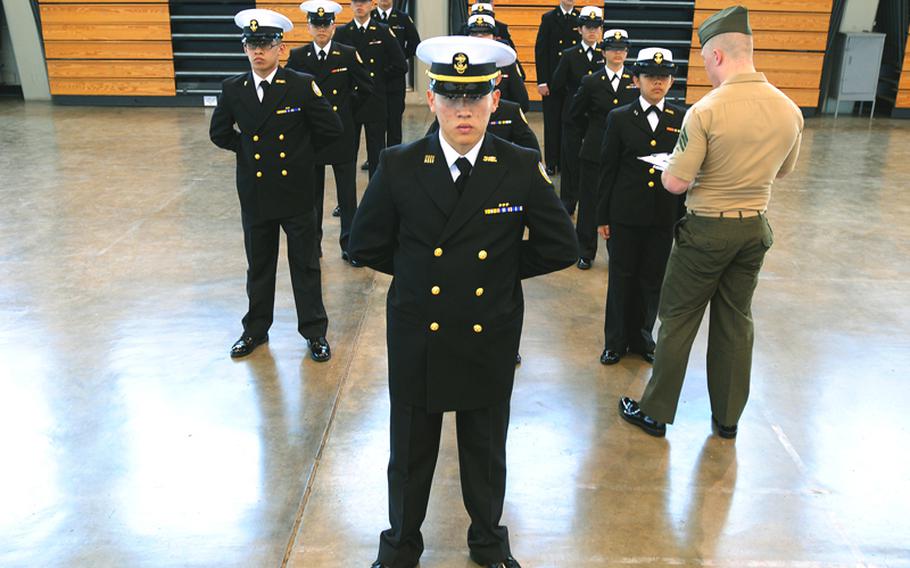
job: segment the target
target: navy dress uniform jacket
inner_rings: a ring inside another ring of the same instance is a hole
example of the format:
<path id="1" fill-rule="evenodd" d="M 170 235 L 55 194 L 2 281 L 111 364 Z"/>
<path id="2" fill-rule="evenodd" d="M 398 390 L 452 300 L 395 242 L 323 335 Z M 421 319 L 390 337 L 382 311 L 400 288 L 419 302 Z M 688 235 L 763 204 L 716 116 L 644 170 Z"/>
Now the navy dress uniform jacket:
<path id="1" fill-rule="evenodd" d="M 385 23 L 380 19 L 379 10 L 374 8 L 371 13 L 371 19 L 386 24 L 390 28 L 403 52 L 405 59 L 409 59 L 415 55 L 417 46 L 421 41 L 415 24 L 411 16 L 397 8 L 393 8 L 389 13 L 388 19 Z M 393 76 L 387 84 L 387 91 L 396 93 L 404 92 L 406 88 L 405 74 Z"/>
<path id="2" fill-rule="evenodd" d="M 393 400 L 426 408 L 430 412 L 482 408 L 506 401 L 511 394 L 524 310 L 521 280 L 569 267 L 577 258 L 577 243 L 571 222 L 539 164 L 538 155 L 487 133 L 463 194 L 459 198 L 437 135 L 385 150 L 355 217 L 348 252 L 354 259 L 394 277 L 387 295 L 387 334 L 390 394 Z M 526 226 L 530 231 L 528 240 L 522 240 Z"/>
<path id="3" fill-rule="evenodd" d="M 549 83 L 565 50 L 578 44 L 582 40 L 579 31 L 577 18 L 580 12 L 574 8 L 569 16 L 564 16 L 559 7 L 543 14 L 536 38 L 535 45 L 535 62 L 537 74 L 536 80 L 537 84 Z"/>
<path id="4" fill-rule="evenodd" d="M 602 66 L 597 72 L 582 78 L 581 83 L 569 107 L 569 115 L 579 132 L 583 132 L 583 140 L 580 157 L 593 162 L 599 162 L 607 114 L 614 109 L 638 100 L 641 91 L 635 87 L 630 74 L 625 68 L 621 71 L 618 88 L 615 92 L 605 70 Z"/>
<path id="5" fill-rule="evenodd" d="M 352 47 L 333 41 L 324 62 L 319 62 L 315 45 L 311 43 L 301 47 L 292 49 L 285 68 L 313 75 L 324 96 L 341 119 L 344 129 L 343 134 L 333 142 L 318 149 L 316 155 L 316 163 L 320 165 L 346 163 L 355 160 L 354 114 L 368 99 L 372 92 L 374 86 L 356 50 Z"/>
<path id="6" fill-rule="evenodd" d="M 597 225 L 620 224 L 643 227 L 660 225 L 667 226 L 676 222 L 684 214 L 684 196 L 672 194 L 664 189 L 660 178 L 662 172 L 637 158 L 654 153 L 672 152 L 678 139 L 684 113 L 683 109 L 666 103 L 655 131 L 651 130 L 649 123 L 638 101 L 611 111 L 607 118 L 601 153 L 600 201 L 598 205 Z"/>
<path id="7" fill-rule="evenodd" d="M 368 100 L 355 114 L 355 121 L 361 123 L 385 121 L 387 116 L 387 91 L 385 87 L 393 78 L 404 77 L 408 70 L 406 59 L 400 45 L 388 26 L 379 23 L 372 17 L 364 33 L 359 32 L 354 20 L 336 29 L 333 40 L 343 44 L 355 47 L 375 85 L 372 95 Z"/>
<path id="8" fill-rule="evenodd" d="M 279 67 L 271 85 L 261 103 L 258 98 L 252 71 L 226 79 L 222 82 L 222 92 L 212 116 L 210 127 L 210 138 L 217 146 L 236 152 L 236 184 L 243 212 L 260 220 L 284 218 L 312 210 L 314 203 L 313 176 L 315 153 L 314 146 L 341 135 L 343 128 L 341 120 L 331 107 L 312 76 Z"/>
<path id="9" fill-rule="evenodd" d="M 569 110 L 573 97 L 581 85 L 582 79 L 593 74 L 604 67 L 604 59 L 601 51 L 595 48 L 590 62 L 583 46 L 565 49 L 559 63 L 548 85 L 551 91 L 563 91 L 566 97 L 563 107 L 563 120 L 570 120 Z M 565 126 L 574 128 L 574 124 L 567 122 Z M 584 132 L 584 128 L 578 132 Z"/>
<path id="10" fill-rule="evenodd" d="M 502 98 L 519 104 L 522 110 L 526 112 L 529 108 L 529 96 L 524 81 L 524 77 L 519 64 L 517 62 L 500 69 L 501 73 L 501 80 L 497 86 L 501 93 Z"/>
<path id="11" fill-rule="evenodd" d="M 530 127 L 526 117 L 517 103 L 500 99 L 498 107 L 491 115 L 486 132 L 519 146 L 533 150 L 540 154 L 540 147 L 536 135 Z M 438 132 L 439 128 L 438 121 L 434 120 L 427 131 L 426 136 Z"/>

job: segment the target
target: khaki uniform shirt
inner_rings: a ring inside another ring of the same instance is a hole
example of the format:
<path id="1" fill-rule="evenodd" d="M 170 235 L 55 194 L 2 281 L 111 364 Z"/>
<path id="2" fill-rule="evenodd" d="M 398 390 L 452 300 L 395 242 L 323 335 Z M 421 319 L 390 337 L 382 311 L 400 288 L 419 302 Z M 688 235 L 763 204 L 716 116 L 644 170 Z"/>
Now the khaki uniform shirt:
<path id="1" fill-rule="evenodd" d="M 744 73 L 730 78 L 691 107 L 685 118 L 678 142 L 670 159 L 668 173 L 680 179 L 696 181 L 687 193 L 686 205 L 689 210 L 706 214 L 734 211 L 766 211 L 769 202 L 771 186 L 776 177 L 789 173 L 794 167 L 797 159 L 804 121 L 800 110 L 789 98 L 768 82 L 763 73 Z"/>

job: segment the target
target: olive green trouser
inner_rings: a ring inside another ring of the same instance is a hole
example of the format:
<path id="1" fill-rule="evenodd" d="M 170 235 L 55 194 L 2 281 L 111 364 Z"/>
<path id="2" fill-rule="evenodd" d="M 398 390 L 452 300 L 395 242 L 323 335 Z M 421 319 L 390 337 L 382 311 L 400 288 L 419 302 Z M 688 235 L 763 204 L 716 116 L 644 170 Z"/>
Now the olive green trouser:
<path id="1" fill-rule="evenodd" d="M 660 325 L 652 376 L 639 403 L 643 412 L 660 422 L 673 423 L 691 349 L 706 307 L 710 304 L 710 313 L 707 358 L 707 383 L 713 415 L 722 425 L 736 425 L 748 400 L 754 334 L 751 310 L 751 302 L 765 254 L 773 242 L 772 231 L 764 215 L 744 219 L 699 217 L 690 213 L 677 224 L 675 241 L 662 285 L 659 309 Z"/>

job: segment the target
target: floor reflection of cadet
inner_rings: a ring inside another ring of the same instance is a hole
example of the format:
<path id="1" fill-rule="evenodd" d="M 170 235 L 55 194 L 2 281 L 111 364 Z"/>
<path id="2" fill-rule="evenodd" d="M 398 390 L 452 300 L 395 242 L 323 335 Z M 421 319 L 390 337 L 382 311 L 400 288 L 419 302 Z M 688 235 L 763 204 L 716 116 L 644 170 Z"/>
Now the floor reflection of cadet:
<path id="1" fill-rule="evenodd" d="M 558 6 L 542 15 L 535 42 L 535 58 L 537 89 L 542 98 L 542 103 L 544 118 L 544 154 L 547 174 L 552 175 L 560 165 L 560 156 L 562 121 L 563 95 L 550 89 L 549 83 L 564 50 L 577 44 L 580 40 L 577 18 L 578 10 L 574 9 L 575 0 L 559 0 Z"/>
<path id="2" fill-rule="evenodd" d="M 517 61 L 500 69 L 501 74 L 497 82 L 497 88 L 501 94 L 501 98 L 519 104 L 523 112 L 527 112 L 529 108 L 529 98 L 520 66 Z M 482 14 L 474 14 L 469 17 L 466 25 L 467 35 L 488 39 L 494 39 L 495 20 L 490 15 Z"/>
<path id="3" fill-rule="evenodd" d="M 599 199 L 600 155 L 606 119 L 611 110 L 634 101 L 639 97 L 639 92 L 624 64 L 630 44 L 627 31 L 618 29 L 606 30 L 601 46 L 605 61 L 605 66 L 593 74 L 582 78 L 581 84 L 570 106 L 570 117 L 579 131 L 584 133 L 580 154 L 579 179 L 579 198 L 576 228 L 580 250 L 580 257 L 577 264 L 579 269 L 585 270 L 590 268 L 597 251 L 596 207 Z"/>
<path id="4" fill-rule="evenodd" d="M 499 568 L 518 568 L 511 554 L 507 529 L 500 524 L 505 495 L 506 465 L 505 449 L 515 362 L 523 318 L 522 279 L 565 268 L 575 261 L 577 250 L 573 228 L 536 154 L 484 133 L 499 94 L 493 90 L 498 67 L 514 61 L 514 51 L 497 41 L 457 36 L 432 38 L 421 43 L 416 55 L 430 65 L 428 103 L 440 122 L 440 134 L 386 150 L 355 217 L 349 249 L 352 257 L 379 271 L 393 275 L 387 302 L 387 332 L 391 410 L 391 455 L 388 470 L 390 528 L 382 533 L 376 567 L 415 567 L 424 548 L 420 528 L 425 515 L 440 442 L 443 412 L 455 410 L 463 498 L 472 522 L 467 535 L 471 558 L 480 565 Z"/>
<path id="5" fill-rule="evenodd" d="M 313 75 L 322 92 L 341 119 L 344 126 L 344 133 L 332 143 L 318 149 L 316 156 L 315 175 L 315 206 L 318 232 L 317 243 L 321 251 L 325 179 L 325 166 L 331 164 L 334 173 L 337 199 L 341 220 L 340 245 L 343 259 L 349 260 L 346 252 L 350 226 L 357 206 L 354 128 L 354 114 L 370 95 L 374 86 L 355 48 L 332 41 L 335 28 L 335 15 L 343 9 L 335 2 L 327 0 L 310 0 L 301 4 L 301 10 L 307 13 L 307 21 L 310 34 L 314 39 L 312 43 L 292 50 L 285 67 Z"/>
<path id="6" fill-rule="evenodd" d="M 684 111 L 667 103 L 665 97 L 672 84 L 676 66 L 668 49 L 646 48 L 641 50 L 633 67 L 634 80 L 641 94 L 638 100 L 609 112 L 603 139 L 600 201 L 597 211 L 598 230 L 607 241 L 609 253 L 609 274 L 605 318 L 605 347 L 600 359 L 602 364 L 615 364 L 628 351 L 639 353 L 649 362 L 653 362 L 654 342 L 652 334 L 656 318 L 663 276 L 672 242 L 672 227 L 685 211 L 683 197 L 666 192 L 661 183 L 659 170 L 638 158 L 652 154 L 672 152 L 677 140 Z"/>
<path id="7" fill-rule="evenodd" d="M 273 317 L 280 230 L 285 229 L 288 246 L 288 259 L 298 319 L 298 330 L 307 340 L 312 358 L 318 362 L 330 359 L 330 347 L 325 338 L 328 321 L 322 300 L 320 267 L 316 252 L 316 229 L 313 201 L 314 142 L 341 134 L 343 128 L 340 119 L 323 96 L 313 77 L 280 67 L 277 63 L 286 50 L 282 34 L 293 28 L 291 20 L 270 10 L 250 9 L 237 14 L 234 21 L 243 31 L 243 48 L 251 63 L 252 71 L 225 80 L 211 120 L 210 137 L 215 144 L 236 153 L 236 174 L 248 264 L 247 281 L 249 309 L 243 320 L 243 334 L 231 349 L 231 357 L 247 356 L 259 345 L 266 342 Z"/>
<path id="8" fill-rule="evenodd" d="M 398 9 L 393 7 L 393 0 L 377 0 L 377 7 L 372 10 L 371 17 L 381 23 L 388 25 L 399 44 L 406 59 L 412 58 L 420 39 L 416 26 L 408 14 Z M 387 94 L 387 146 L 393 146 L 402 143 L 402 119 L 405 108 L 406 74 L 396 74 L 389 77 L 386 84 Z"/>
<path id="9" fill-rule="evenodd" d="M 661 322 L 652 376 L 639 403 L 626 396 L 619 400 L 620 416 L 649 434 L 664 437 L 667 423 L 673 423 L 692 345 L 706 308 L 710 302 L 710 320 L 707 353 L 707 379 L 714 431 L 723 438 L 734 438 L 748 397 L 754 334 L 751 304 L 765 254 L 772 244 L 772 232 L 765 214 L 774 180 L 794 170 L 804 122 L 799 108 L 753 68 L 753 43 L 746 8 L 738 5 L 716 13 L 703 22 L 698 31 L 705 68 L 714 89 L 689 109 L 676 146 L 661 180 L 672 193 L 687 191 L 687 214 L 676 226 L 676 243 L 671 252 L 661 292 L 659 315 Z"/>
<path id="10" fill-rule="evenodd" d="M 591 75 L 604 66 L 604 59 L 598 44 L 602 39 L 602 28 L 603 22 L 602 9 L 586 5 L 581 11 L 578 20 L 582 35 L 581 43 L 564 51 L 549 83 L 551 91 L 562 93 L 563 97 L 560 161 L 561 178 L 560 183 L 560 197 L 567 211 L 571 216 L 575 211 L 578 199 L 579 156 L 583 131 L 579 130 L 571 119 L 570 112 L 571 103 L 583 77 Z"/>
<path id="11" fill-rule="evenodd" d="M 371 178 L 378 164 L 379 153 L 386 147 L 387 107 L 387 92 L 382 86 L 387 84 L 393 77 L 406 75 L 407 65 L 402 49 L 388 26 L 375 21 L 371 16 L 372 0 L 351 0 L 351 8 L 354 14 L 354 19 L 336 30 L 334 39 L 340 43 L 355 47 L 363 60 L 375 87 L 371 96 L 355 115 L 355 145 L 359 152 L 361 130 L 365 130 L 366 137 L 368 170 Z"/>

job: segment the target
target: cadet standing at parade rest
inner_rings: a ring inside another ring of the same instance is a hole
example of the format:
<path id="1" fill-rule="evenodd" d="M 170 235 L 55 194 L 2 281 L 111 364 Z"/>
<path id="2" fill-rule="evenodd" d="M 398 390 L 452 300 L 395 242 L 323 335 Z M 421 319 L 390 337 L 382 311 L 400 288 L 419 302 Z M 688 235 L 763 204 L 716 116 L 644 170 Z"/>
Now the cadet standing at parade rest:
<path id="1" fill-rule="evenodd" d="M 344 126 L 344 133 L 332 143 L 319 148 L 316 155 L 315 176 L 315 206 L 317 225 L 317 247 L 321 252 L 326 165 L 331 165 L 334 173 L 337 200 L 341 219 L 340 244 L 342 259 L 350 261 L 346 251 L 351 224 L 357 205 L 356 182 L 356 144 L 354 138 L 354 114 L 369 98 L 374 87 L 359 55 L 353 47 L 333 41 L 336 14 L 342 11 L 341 5 L 329 0 L 308 0 L 299 6 L 307 15 L 308 30 L 315 41 L 302 47 L 292 49 L 286 67 L 313 75 L 324 95 L 341 119 Z"/>
<path id="2" fill-rule="evenodd" d="M 635 83 L 641 94 L 638 100 L 609 112 L 603 139 L 600 202 L 596 213 L 598 230 L 607 243 L 609 254 L 609 276 L 605 315 L 605 348 L 599 360 L 605 365 L 616 364 L 627 351 L 640 354 L 647 362 L 653 362 L 655 342 L 652 334 L 656 319 L 661 285 L 672 242 L 672 226 L 684 213 L 684 197 L 665 191 L 657 167 L 639 159 L 654 154 L 666 154 L 672 151 L 677 141 L 684 112 L 664 99 L 672 84 L 676 66 L 668 49 L 645 48 L 640 51 L 632 71 Z"/>
<path id="3" fill-rule="evenodd" d="M 242 30 L 243 49 L 251 63 L 252 71 L 226 79 L 211 120 L 210 137 L 215 145 L 236 153 L 236 175 L 248 268 L 247 277 L 248 310 L 242 321 L 243 333 L 231 349 L 231 357 L 244 357 L 267 340 L 273 316 L 280 230 L 284 229 L 287 239 L 288 257 L 300 333 L 307 341 L 311 356 L 316 361 L 327 361 L 332 355 L 326 337 L 328 320 L 322 299 L 320 267 L 316 251 L 313 176 L 316 161 L 313 148 L 342 133 L 342 123 L 322 94 L 313 77 L 282 68 L 278 61 L 287 49 L 282 36 L 294 26 L 285 16 L 269 10 L 249 9 L 236 14 L 235 22 Z"/>
<path id="4" fill-rule="evenodd" d="M 671 252 L 661 292 L 659 315 L 661 321 L 652 376 L 640 402 L 625 396 L 618 401 L 621 417 L 653 436 L 665 436 L 666 424 L 673 423 L 692 345 L 706 307 L 711 304 L 707 356 L 707 377 L 713 428 L 720 437 L 735 438 L 749 392 L 754 334 L 751 305 L 763 260 L 774 239 L 766 215 L 773 182 L 795 169 L 804 121 L 798 107 L 753 68 L 753 42 L 747 9 L 736 5 L 711 16 L 698 29 L 705 69 L 714 89 L 688 110 L 679 139 L 662 179 L 664 186 L 673 193 L 687 192 L 687 215 L 676 225 L 676 242 Z"/>
<path id="5" fill-rule="evenodd" d="M 390 528 L 381 533 L 378 558 L 372 567 L 416 567 L 424 547 L 420 528 L 426 512 L 440 441 L 443 412 L 455 411 L 463 497 L 471 522 L 467 537 L 471 558 L 479 565 L 496 568 L 520 568 L 511 551 L 507 527 L 500 525 L 505 495 L 507 434 L 515 364 L 524 313 L 521 280 L 569 267 L 578 255 L 574 230 L 536 153 L 484 133 L 498 96 L 493 87 L 499 68 L 514 61 L 515 52 L 498 41 L 460 36 L 427 39 L 419 45 L 416 56 L 430 65 L 427 99 L 440 124 L 439 133 L 385 151 L 355 216 L 349 251 L 353 258 L 392 277 L 387 304 L 387 331 L 391 420 L 391 452 L 388 474 Z"/>
<path id="6" fill-rule="evenodd" d="M 580 257 L 576 266 L 582 270 L 590 269 L 597 252 L 597 237 L 596 210 L 599 199 L 600 157 L 607 114 L 614 109 L 638 100 L 639 91 L 632 79 L 631 73 L 624 65 L 630 45 L 628 33 L 621 29 L 611 29 L 604 32 L 601 48 L 606 64 L 595 73 L 582 78 L 580 86 L 570 105 L 569 115 L 578 131 L 584 133 L 580 152 L 578 213 L 576 227 L 580 250 Z"/>
<path id="7" fill-rule="evenodd" d="M 371 17 L 379 22 L 388 26 L 398 42 L 406 59 L 410 60 L 414 55 L 420 39 L 417 29 L 410 15 L 398 9 L 393 7 L 393 0 L 377 0 L 377 7 L 372 10 Z M 388 77 L 386 85 L 387 95 L 387 146 L 393 146 L 402 143 L 402 119 L 405 108 L 406 78 L 405 74 L 396 74 Z"/>

